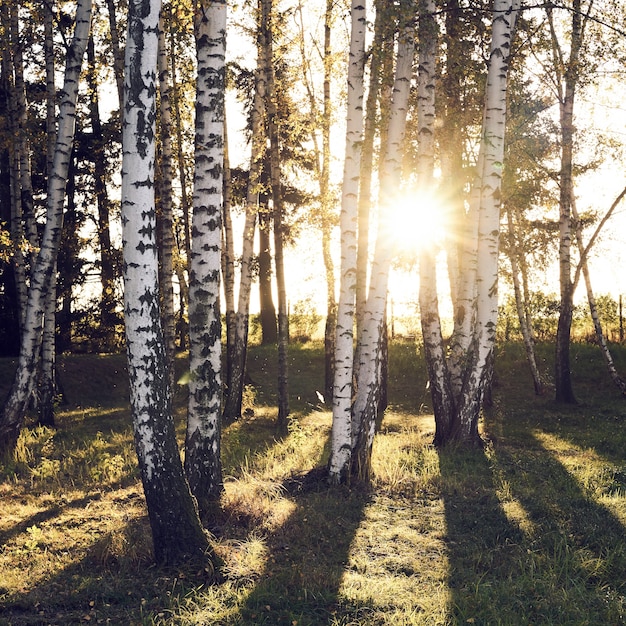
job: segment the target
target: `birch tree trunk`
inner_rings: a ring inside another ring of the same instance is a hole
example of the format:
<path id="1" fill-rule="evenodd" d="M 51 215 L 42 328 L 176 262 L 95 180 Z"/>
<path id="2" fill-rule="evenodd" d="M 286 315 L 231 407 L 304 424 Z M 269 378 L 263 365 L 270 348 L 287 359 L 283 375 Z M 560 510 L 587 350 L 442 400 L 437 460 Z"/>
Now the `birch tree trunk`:
<path id="1" fill-rule="evenodd" d="M 478 420 L 485 388 L 490 373 L 495 345 L 498 308 L 498 266 L 502 171 L 504 158 L 504 138 L 506 122 L 506 96 L 510 50 L 520 4 L 518 0 L 495 0 L 490 53 L 486 89 L 484 123 L 479 164 L 483 167 L 480 180 L 478 223 L 478 250 L 476 268 L 476 321 L 474 325 L 458 411 L 458 421 L 453 425 L 452 438 L 470 444 L 481 444 L 478 428 Z"/>
<path id="2" fill-rule="evenodd" d="M 37 395 L 38 424 L 44 426 L 55 427 L 54 409 L 56 389 L 56 315 L 57 293 L 57 267 L 55 262 L 46 296 L 42 338 L 41 361 L 38 384 Z M 50 6 L 43 6 L 45 64 L 46 70 L 46 112 L 47 142 L 46 173 L 49 180 L 53 174 L 54 156 L 57 136 L 56 127 L 56 102 L 55 69 L 53 32 L 53 15 Z"/>
<path id="3" fill-rule="evenodd" d="M 358 372 L 352 419 L 352 475 L 362 481 L 369 481 L 371 473 L 371 454 L 380 399 L 383 331 L 387 301 L 389 272 L 393 255 L 392 232 L 393 225 L 388 222 L 389 211 L 395 205 L 401 184 L 403 146 L 415 48 L 412 1 L 405 8 L 410 25 L 404 26 L 399 36 L 396 70 L 384 162 L 380 171 L 379 218 L 376 245 L 372 265 L 370 286 L 365 307 L 362 331 L 358 339 L 357 353 L 359 358 Z"/>
<path id="4" fill-rule="evenodd" d="M 431 246 L 425 246 L 420 253 L 419 266 L 419 295 L 420 317 L 425 356 L 430 382 L 430 389 L 434 414 L 438 416 L 434 441 L 435 445 L 441 445 L 449 435 L 455 411 L 455 407 L 442 333 L 437 287 L 436 262 L 438 247 L 434 241 Z M 437 27 L 434 16 L 435 6 L 434 0 L 421 0 L 418 5 L 419 17 L 418 99 L 417 103 L 418 113 L 417 194 L 416 202 L 420 202 L 420 196 L 426 201 L 434 196 L 434 172 L 435 96 L 437 33 Z M 435 206 L 430 210 L 438 210 Z"/>
<path id="5" fill-rule="evenodd" d="M 284 265 L 283 221 L 284 215 L 284 207 L 280 166 L 280 149 L 278 129 L 278 113 L 273 62 L 274 58 L 272 39 L 273 17 L 273 0 L 261 0 L 261 18 L 262 46 L 266 79 L 266 117 L 269 140 L 270 182 L 272 198 L 272 208 L 274 243 L 274 262 L 278 302 L 278 379 L 277 383 L 278 399 L 278 412 L 277 429 L 282 434 L 287 434 L 287 421 L 289 412 L 287 350 L 289 339 L 289 326 Z"/>
<path id="6" fill-rule="evenodd" d="M 366 19 L 366 3 L 358 0 L 351 0 L 351 33 L 348 68 L 347 122 L 340 222 L 341 236 L 340 291 L 338 306 L 335 353 L 335 376 L 333 388 L 333 416 L 331 440 L 331 453 L 329 463 L 329 476 L 332 483 L 349 482 L 351 463 L 352 437 L 351 409 L 352 405 L 353 335 L 356 277 L 356 256 L 358 203 L 361 148 L 363 129 L 363 109 Z"/>
<path id="7" fill-rule="evenodd" d="M 225 110 L 224 121 L 224 194 L 222 206 L 222 241 L 221 268 L 224 285 L 224 299 L 226 326 L 226 355 L 227 361 L 234 347 L 235 339 L 236 312 L 235 303 L 235 260 L 233 227 L 231 214 L 232 192 L 232 184 L 228 145 L 227 116 Z"/>
<path id="8" fill-rule="evenodd" d="M 470 446 L 482 444 L 478 431 L 478 421 L 485 388 L 493 361 L 497 315 L 497 294 L 501 183 L 504 154 L 504 135 L 506 119 L 506 96 L 510 48 L 519 9 L 519 0 L 494 0 L 492 35 L 484 107 L 483 126 L 476 180 L 472 195 L 474 206 L 469 218 L 476 217 L 476 246 L 474 251 L 467 245 L 465 265 L 461 265 L 466 275 L 459 282 L 459 290 L 466 289 L 463 317 L 470 316 L 470 325 L 466 325 L 467 320 L 455 320 L 455 324 L 464 322 L 464 335 L 459 337 L 456 348 L 460 352 L 451 355 L 452 366 L 446 361 L 437 308 L 434 259 L 422 257 L 420 303 L 422 308 L 425 349 L 427 356 L 436 425 L 435 444 L 442 445 L 454 441 Z M 455 316 L 459 314 L 459 304 L 464 301 L 459 294 Z M 470 233 L 469 242 L 473 240 L 474 235 Z"/>
<path id="9" fill-rule="evenodd" d="M 507 210 L 507 220 L 509 232 L 510 246 L 510 257 L 512 276 L 517 313 L 521 331 L 527 359 L 533 380 L 534 389 L 536 395 L 540 395 L 545 391 L 537 363 L 535 355 L 534 343 L 532 329 L 529 318 L 526 314 L 527 308 L 522 287 L 520 283 L 520 272 L 518 260 L 517 246 L 515 242 L 515 229 L 511 210 Z"/>
<path id="10" fill-rule="evenodd" d="M 580 70 L 580 56 L 584 40 L 585 28 L 594 0 L 589 3 L 586 14 L 583 14 L 581 0 L 574 0 L 572 4 L 571 21 L 571 37 L 569 58 L 565 61 L 554 26 L 552 9 L 546 9 L 552 38 L 552 51 L 560 106 L 561 158 L 559 177 L 559 261 L 560 305 L 557 329 L 555 363 L 555 398 L 557 402 L 572 404 L 576 403 L 571 377 L 570 358 L 570 340 L 573 311 L 573 283 L 571 275 L 571 256 L 572 234 L 571 200 L 573 196 L 574 103 Z"/>
<path id="11" fill-rule="evenodd" d="M 196 7 L 195 27 L 198 67 L 196 113 L 196 135 L 189 301 L 190 365 L 189 402 L 185 451 L 185 468 L 192 492 L 196 498 L 202 519 L 207 518 L 223 490 L 223 484 L 220 452 L 221 430 L 221 322 L 220 299 L 221 243 L 221 226 L 223 187 L 225 64 L 227 4 L 212 0 L 201 0 Z"/>
<path id="12" fill-rule="evenodd" d="M 67 54 L 63 86 L 59 96 L 60 106 L 56 146 L 53 165 L 53 173 L 48 182 L 46 222 L 39 251 L 31 277 L 25 321 L 18 364 L 12 386 L 0 416 L 0 455 L 13 453 L 24 419 L 29 398 L 32 391 L 41 347 L 47 290 L 54 272 L 62 228 L 65 188 L 75 131 L 75 115 L 78 92 L 78 85 L 83 58 L 87 43 L 91 20 L 91 0 L 79 0 L 76 10 L 74 37 Z"/>
<path id="13" fill-rule="evenodd" d="M 160 0 L 130 0 L 125 62 L 125 91 L 122 178 L 122 210 L 126 331 L 132 414 L 136 448 L 152 532 L 155 558 L 158 563 L 172 564 L 191 559 L 202 561 L 212 558 L 209 540 L 201 526 L 196 505 L 186 482 L 175 434 L 167 372 L 167 363 L 159 310 L 158 269 L 154 183 L 157 55 Z"/>
<path id="14" fill-rule="evenodd" d="M 174 359 L 175 355 L 176 324 L 175 317 L 173 277 L 174 273 L 174 249 L 176 245 L 174 236 L 173 193 L 172 187 L 173 175 L 171 95 L 171 81 L 163 21 L 162 15 L 158 41 L 158 59 L 157 63 L 159 80 L 160 130 L 159 136 L 161 141 L 159 192 L 159 205 L 157 209 L 157 219 L 161 245 L 159 250 L 160 268 L 160 297 L 163 327 L 171 388 L 174 389 L 175 379 Z"/>

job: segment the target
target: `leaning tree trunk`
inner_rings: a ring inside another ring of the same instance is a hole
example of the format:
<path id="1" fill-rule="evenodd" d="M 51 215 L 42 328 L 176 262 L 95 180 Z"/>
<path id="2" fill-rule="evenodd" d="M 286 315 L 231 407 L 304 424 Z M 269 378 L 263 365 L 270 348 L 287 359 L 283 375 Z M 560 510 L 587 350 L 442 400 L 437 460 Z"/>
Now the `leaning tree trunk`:
<path id="1" fill-rule="evenodd" d="M 60 107 L 56 146 L 53 165 L 53 173 L 48 182 L 48 190 L 46 222 L 39 251 L 31 277 L 24 329 L 17 368 L 11 389 L 0 416 L 0 454 L 8 454 L 14 450 L 23 422 L 33 387 L 41 345 L 47 293 L 55 267 L 62 229 L 65 190 L 75 131 L 75 117 L 79 78 L 91 21 L 91 0 L 79 0 L 76 10 L 76 22 L 73 40 L 67 54 L 63 88 L 59 94 Z"/>
<path id="2" fill-rule="evenodd" d="M 572 196 L 572 215 L 575 225 L 575 232 L 577 244 L 580 255 L 580 264 L 584 279 L 586 288 L 590 313 L 599 347 L 611 378 L 622 394 L 626 396 L 626 383 L 619 374 L 608 346 L 607 340 L 602 328 L 597 307 L 595 296 L 593 291 L 587 259 L 587 251 L 585 248 L 582 235 L 582 231 L 577 210 L 574 196 Z"/>
<path id="3" fill-rule="evenodd" d="M 333 415 L 329 467 L 330 481 L 336 483 L 347 482 L 350 478 L 352 440 L 352 428 L 351 411 L 352 405 L 353 335 L 356 279 L 356 252 L 359 180 L 363 124 L 363 109 L 366 18 L 366 3 L 358 0 L 351 0 L 351 33 L 348 72 L 347 122 L 340 222 L 341 241 L 340 290 L 337 317 L 335 356 L 335 376 L 333 388 Z"/>
<path id="4" fill-rule="evenodd" d="M 185 450 L 185 470 L 203 520 L 210 515 L 223 489 L 222 471 L 220 453 L 221 431 L 221 323 L 220 304 L 221 226 L 223 188 L 225 63 L 227 2 L 204 0 L 199 3 L 196 11 L 195 28 L 198 69 L 196 92 L 196 132 L 195 159 L 189 301 L 190 364 L 189 401 Z"/>
<path id="5" fill-rule="evenodd" d="M 152 532 L 155 558 L 158 563 L 172 564 L 191 559 L 202 561 L 211 559 L 210 542 L 200 523 L 197 508 L 186 481 L 176 438 L 167 373 L 167 360 L 161 324 L 159 307 L 154 180 L 157 56 L 160 0 L 132 0 L 129 4 L 128 29 L 125 62 L 125 92 L 122 177 L 122 218 L 123 230 L 125 317 L 132 414 L 136 448 Z"/>

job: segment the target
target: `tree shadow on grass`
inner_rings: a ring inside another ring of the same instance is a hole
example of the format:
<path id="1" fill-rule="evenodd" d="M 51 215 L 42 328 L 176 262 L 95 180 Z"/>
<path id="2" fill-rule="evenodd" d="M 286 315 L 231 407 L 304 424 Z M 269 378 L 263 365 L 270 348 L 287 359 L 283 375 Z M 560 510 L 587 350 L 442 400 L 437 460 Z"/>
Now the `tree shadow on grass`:
<path id="1" fill-rule="evenodd" d="M 452 613 L 455 623 L 510 624 L 608 625 L 626 623 L 626 533 L 623 525 L 611 511 L 591 498 L 552 452 L 528 431 L 522 439 L 510 439 L 482 452 L 443 451 L 440 456 L 448 540 Z"/>
<path id="2" fill-rule="evenodd" d="M 515 574 L 522 536 L 518 528 L 510 523 L 497 496 L 493 473 L 488 459 L 483 451 L 455 449 L 440 450 L 439 458 L 445 514 L 449 569 L 450 613 L 454 623 L 474 623 L 489 624 L 510 623 L 500 620 L 500 616 L 507 613 L 507 607 L 501 606 L 503 589 Z"/>
<path id="3" fill-rule="evenodd" d="M 528 518 L 526 546 L 528 555 L 524 562 L 524 577 L 533 583 L 535 594 L 533 606 L 534 620 L 546 623 L 573 624 L 624 624 L 626 619 L 626 529 L 621 521 L 605 506 L 595 500 L 539 438 L 535 438 L 535 445 L 518 450 L 507 448 L 500 452 L 499 457 L 510 485 L 511 497 L 520 503 Z"/>
<path id="4" fill-rule="evenodd" d="M 329 488 L 323 476 L 324 472 L 319 470 L 317 488 L 310 482 L 301 491 L 297 484 L 293 498 L 295 508 L 286 522 L 267 539 L 268 557 L 264 573 L 242 608 L 240 623 L 252 626 L 264 624 L 278 626 L 296 624 L 300 626 L 329 623 L 337 609 L 338 595 L 353 539 L 363 519 L 365 508 L 370 498 L 368 492 L 343 488 Z"/>

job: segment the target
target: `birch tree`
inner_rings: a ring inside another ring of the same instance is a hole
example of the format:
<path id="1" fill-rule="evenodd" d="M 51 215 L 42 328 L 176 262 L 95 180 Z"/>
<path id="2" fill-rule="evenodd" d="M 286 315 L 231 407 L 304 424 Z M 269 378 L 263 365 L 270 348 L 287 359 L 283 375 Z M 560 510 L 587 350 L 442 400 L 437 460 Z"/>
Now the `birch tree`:
<path id="1" fill-rule="evenodd" d="M 87 44 L 91 21 L 91 0 L 79 0 L 76 7 L 74 35 L 67 52 L 63 86 L 59 95 L 59 113 L 56 144 L 51 176 L 48 181 L 46 221 L 39 249 L 31 275 L 19 359 L 12 386 L 0 416 L 0 453 L 7 454 L 14 450 L 23 422 L 34 383 L 42 343 L 43 323 L 45 314 L 47 289 L 51 282 L 59 246 L 62 226 L 65 189 L 75 132 L 75 120 L 79 81 L 83 58 Z"/>
<path id="2" fill-rule="evenodd" d="M 210 542 L 200 523 L 197 507 L 185 478 L 174 429 L 166 355 L 159 306 L 154 180 L 157 60 L 160 0 L 132 0 L 129 4 L 128 27 L 125 64 L 122 182 L 122 214 L 124 266 L 124 304 L 132 415 L 136 449 L 152 532 L 155 558 L 158 563 L 171 564 L 190 559 L 213 564 Z"/>
<path id="3" fill-rule="evenodd" d="M 409 99 L 415 47 L 414 3 L 410 0 L 401 6 L 403 27 L 399 36 L 397 57 L 389 124 L 386 136 L 388 145 L 384 151 L 385 157 L 380 171 L 379 214 L 376 245 L 372 264 L 370 285 L 364 312 L 362 329 L 357 341 L 358 373 L 356 380 L 356 391 L 352 415 L 352 474 L 361 480 L 369 480 L 371 469 L 371 455 L 381 390 L 380 364 L 383 357 L 382 349 L 387 301 L 389 274 L 393 253 L 391 225 L 388 216 L 398 197 L 401 187 L 404 136 Z"/>
<path id="4" fill-rule="evenodd" d="M 159 44 L 157 65 L 159 78 L 160 148 L 159 172 L 157 188 L 158 192 L 157 222 L 160 243 L 159 248 L 160 270 L 160 296 L 163 326 L 168 363 L 168 370 L 172 389 L 175 382 L 174 360 L 176 331 L 175 322 L 173 275 L 174 271 L 174 250 L 175 246 L 173 208 L 173 162 L 172 143 L 171 84 L 163 15 L 161 15 L 161 25 L 159 29 Z"/>
<path id="5" fill-rule="evenodd" d="M 189 402 L 185 451 L 185 469 L 192 491 L 198 502 L 201 515 L 206 517 L 223 489 L 220 456 L 221 420 L 221 324 L 220 301 L 221 240 L 224 148 L 224 96 L 225 90 L 226 2 L 203 0 L 197 3 L 195 14 L 195 26 L 198 67 L 197 89 L 195 162 L 189 300 L 190 365 Z"/>
<path id="6" fill-rule="evenodd" d="M 464 315 L 469 317 L 468 333 L 463 342 L 462 360 L 457 357 L 454 366 L 459 370 L 458 387 L 450 365 L 444 358 L 443 345 L 432 286 L 434 275 L 433 260 L 427 271 L 427 290 L 419 299 L 424 305 L 422 314 L 429 326 L 424 341 L 431 378 L 431 392 L 436 424 L 435 443 L 440 446 L 454 440 L 469 445 L 481 445 L 478 423 L 483 396 L 493 360 L 497 315 L 498 260 L 502 169 L 504 157 L 504 133 L 506 118 L 506 99 L 509 55 L 519 6 L 518 0 L 494 0 L 490 50 L 485 95 L 482 134 L 472 200 L 475 204 L 468 217 L 476 219 L 475 236 L 470 233 L 469 242 L 476 241 L 473 254 L 467 256 L 463 266 L 468 297 Z"/>
<path id="7" fill-rule="evenodd" d="M 365 60 L 366 3 L 358 0 L 351 0 L 351 31 L 348 63 L 347 92 L 347 121 L 340 221 L 341 239 L 340 281 L 335 350 L 335 373 L 333 389 L 333 416 L 331 440 L 331 453 L 329 463 L 329 475 L 331 482 L 337 483 L 349 480 L 352 448 L 352 425 L 351 410 L 352 406 L 353 342 L 354 309 L 355 305 L 357 225 L 360 165 L 363 128 L 364 69 Z"/>
<path id="8" fill-rule="evenodd" d="M 571 252 L 572 240 L 572 219 L 571 202 L 573 186 L 574 114 L 575 97 L 581 77 L 581 56 L 586 27 L 593 7 L 593 0 L 589 2 L 585 10 L 581 0 L 573 0 L 571 14 L 571 28 L 569 54 L 565 53 L 559 39 L 554 21 L 554 13 L 552 8 L 546 8 L 552 44 L 554 83 L 559 104 L 559 116 L 561 136 L 561 150 L 559 180 L 559 268 L 560 306 L 557 330 L 555 362 L 555 398 L 557 402 L 568 403 L 576 403 L 571 379 L 570 358 L 570 340 L 573 311 L 573 292 Z"/>

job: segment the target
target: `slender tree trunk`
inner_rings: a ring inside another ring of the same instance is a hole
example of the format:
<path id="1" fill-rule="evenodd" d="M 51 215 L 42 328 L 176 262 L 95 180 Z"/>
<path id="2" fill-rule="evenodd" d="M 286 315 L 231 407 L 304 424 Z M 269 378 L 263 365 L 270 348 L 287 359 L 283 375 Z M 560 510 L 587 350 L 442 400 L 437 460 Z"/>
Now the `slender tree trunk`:
<path id="1" fill-rule="evenodd" d="M 235 335 L 232 350 L 228 353 L 227 366 L 226 397 L 223 415 L 224 425 L 241 417 L 248 335 L 250 299 L 253 271 L 252 267 L 254 235 L 258 210 L 258 203 L 265 148 L 264 121 L 265 109 L 264 105 L 266 86 L 265 70 L 261 58 L 258 58 L 255 79 L 255 88 L 251 118 L 252 131 L 250 171 L 247 190 L 240 278 L 237 312 L 235 318 Z M 261 55 L 259 45 L 256 54 Z"/>
<path id="2" fill-rule="evenodd" d="M 203 520 L 210 515 L 223 489 L 222 471 L 220 453 L 221 431 L 221 327 L 220 294 L 221 245 L 223 195 L 225 63 L 227 2 L 204 0 L 197 5 L 195 27 L 198 68 L 196 104 L 196 135 L 192 235 L 192 253 L 190 267 L 189 327 L 190 337 L 190 364 L 189 403 L 185 452 L 185 470 Z"/>
<path id="3" fill-rule="evenodd" d="M 13 52 L 14 83 L 17 119 L 17 151 L 19 162 L 19 175 L 21 212 L 24 223 L 24 231 L 26 239 L 30 247 L 28 258 L 29 269 L 31 276 L 34 270 L 36 251 L 39 245 L 39 238 L 34 207 L 31 160 L 30 156 L 31 148 L 28 133 L 28 111 L 24 76 L 23 41 L 19 27 L 19 6 L 15 5 L 10 8 L 11 13 L 10 27 Z"/>
<path id="4" fill-rule="evenodd" d="M 329 466 L 330 481 L 334 483 L 347 482 L 350 478 L 352 441 L 352 382 L 354 351 L 353 344 L 353 333 L 357 266 L 356 251 L 357 238 L 359 181 L 363 128 L 363 113 L 366 13 L 366 3 L 355 0 L 351 1 L 351 34 L 348 67 L 347 122 L 340 222 L 341 236 L 340 290 L 337 317 L 335 360 L 335 376 L 333 388 L 333 417 Z"/>
<path id="5" fill-rule="evenodd" d="M 176 268 L 180 287 L 179 336 L 179 344 L 181 351 L 187 348 L 188 326 L 185 320 L 185 305 L 188 301 L 188 287 L 185 275 L 184 268 L 188 270 L 191 256 L 190 203 L 189 197 L 186 159 L 183 147 L 183 122 L 180 109 L 180 100 L 177 86 L 178 82 L 176 56 L 176 36 L 173 18 L 169 22 L 170 30 L 169 35 L 170 71 L 173 88 L 170 93 L 176 134 L 176 156 L 178 176 L 180 184 L 180 199 L 182 215 L 182 248 L 184 252 L 184 262 L 180 258 L 180 241 L 178 246 L 179 254 Z"/>
<path id="6" fill-rule="evenodd" d="M 0 416 L 0 454 L 9 454 L 14 450 L 23 422 L 37 369 L 37 362 L 41 347 L 46 295 L 54 270 L 62 229 L 65 188 L 75 131 L 75 114 L 78 91 L 78 83 L 91 21 L 91 0 L 79 0 L 76 10 L 76 24 L 73 40 L 67 54 L 63 88 L 60 94 L 60 109 L 53 172 L 48 184 L 47 218 L 29 289 L 26 317 L 18 364 L 12 386 Z"/>
<path id="7" fill-rule="evenodd" d="M 445 0 L 443 11 L 443 23 L 445 30 L 446 53 L 442 71 L 440 95 L 438 108 L 441 112 L 439 138 L 441 161 L 441 188 L 444 192 L 450 215 L 446 244 L 448 273 L 455 326 L 461 323 L 464 318 L 464 309 L 457 306 L 460 276 L 463 270 L 460 257 L 463 241 L 461 237 L 467 219 L 465 207 L 466 196 L 465 187 L 467 177 L 464 171 L 464 154 L 465 146 L 462 111 L 466 65 L 463 44 L 462 18 L 463 11 L 458 0 Z M 454 335 L 450 343 L 454 344 Z"/>
<path id="8" fill-rule="evenodd" d="M 552 37 L 553 49 L 560 93 L 561 160 L 559 178 L 559 266 L 560 300 L 559 318 L 557 328 L 555 366 L 555 398 L 557 402 L 572 404 L 576 402 L 571 379 L 570 354 L 570 339 L 573 314 L 573 283 L 571 275 L 571 245 L 572 241 L 571 204 L 573 181 L 574 103 L 579 71 L 579 57 L 583 42 L 585 21 L 581 11 L 581 0 L 574 0 L 572 7 L 572 21 L 570 53 L 562 79 L 564 84 L 561 88 L 561 69 L 563 65 L 563 56 L 554 28 L 551 9 L 547 10 Z"/>
<path id="9" fill-rule="evenodd" d="M 438 250 L 436 241 L 421 250 L 419 262 L 419 294 L 420 316 L 425 358 L 429 375 L 431 396 L 434 414 L 438 416 L 434 441 L 435 445 L 441 445 L 449 436 L 455 412 L 455 408 L 442 333 L 437 288 L 436 261 Z M 415 202 L 420 202 L 420 196 L 426 199 L 434 197 L 434 179 L 435 87 L 435 71 L 437 40 L 437 28 L 434 15 L 435 7 L 433 0 L 421 0 L 418 5 L 419 15 L 418 104 L 418 139 L 417 172 L 418 195 Z"/>
<path id="10" fill-rule="evenodd" d="M 227 116 L 225 110 L 224 117 L 224 187 L 222 209 L 222 243 L 221 268 L 224 286 L 225 313 L 226 325 L 226 353 L 227 367 L 235 342 L 236 323 L 235 294 L 235 260 L 233 228 L 231 214 L 232 188 L 230 164 L 228 147 Z"/>
<path id="11" fill-rule="evenodd" d="M 382 0 L 376 0 L 375 7 L 374 39 L 372 43 L 372 54 L 369 77 L 369 84 L 365 106 L 363 140 L 361 155 L 358 209 L 357 261 L 356 290 L 355 294 L 356 308 L 356 337 L 360 337 L 367 298 L 370 248 L 369 244 L 370 230 L 370 216 L 372 201 L 372 181 L 374 169 L 375 141 L 377 132 L 384 123 L 379 120 L 378 107 L 385 70 L 388 64 L 384 60 L 385 55 L 393 55 L 393 28 L 389 29 L 390 11 Z M 358 371 L 359 364 L 357 357 L 355 366 Z M 392 48 L 388 49 L 390 37 Z M 379 159 L 384 158 L 380 154 Z"/>
<path id="12" fill-rule="evenodd" d="M 458 421 L 453 425 L 452 438 L 467 444 L 474 445 L 481 443 L 478 431 L 478 420 L 486 384 L 490 378 L 495 345 L 498 308 L 498 266 L 502 165 L 504 158 L 504 132 L 506 124 L 506 96 L 510 50 L 519 8 L 519 0 L 495 0 L 491 48 L 486 88 L 484 123 L 481 151 L 483 158 L 479 158 L 479 165 L 484 166 L 481 174 L 479 195 L 478 250 L 476 266 L 476 318 L 466 366 L 468 370 L 464 377 L 461 400 L 458 406 Z"/>
<path id="13" fill-rule="evenodd" d="M 287 421 L 289 413 L 287 349 L 289 341 L 289 326 L 284 264 L 284 252 L 283 231 L 284 207 L 280 166 L 280 149 L 278 129 L 278 117 L 273 60 L 272 30 L 273 18 L 273 0 L 261 0 L 261 13 L 262 45 L 267 82 L 266 103 L 267 126 L 270 144 L 269 150 L 270 162 L 270 178 L 273 210 L 274 258 L 278 304 L 278 418 L 277 427 L 281 434 L 287 434 Z"/>
<path id="14" fill-rule="evenodd" d="M 171 82 L 163 21 L 162 15 L 159 31 L 158 71 L 159 79 L 160 128 L 161 152 L 159 190 L 159 207 L 157 207 L 157 218 L 161 245 L 159 250 L 160 268 L 160 297 L 164 335 L 168 362 L 168 369 L 172 390 L 175 383 L 175 360 L 176 321 L 175 314 L 173 277 L 174 273 L 174 249 L 176 245 L 174 236 L 173 195 L 172 183 L 173 179 L 171 94 Z"/>
<path id="15" fill-rule="evenodd" d="M 130 0 L 125 63 L 125 92 L 122 177 L 122 220 L 123 228 L 125 316 L 132 413 L 136 448 L 152 531 L 155 558 L 158 563 L 173 564 L 190 559 L 212 563 L 212 554 L 209 540 L 200 523 L 197 508 L 186 481 L 176 439 L 166 365 L 167 361 L 160 318 L 158 287 L 158 270 L 154 184 L 157 55 L 160 0 Z"/>
<path id="16" fill-rule="evenodd" d="M 443 360 L 443 346 L 437 315 L 436 292 L 433 288 L 435 267 L 431 257 L 422 274 L 426 281 L 419 298 L 423 308 L 425 335 L 424 339 L 431 382 L 436 425 L 435 441 L 439 446 L 454 441 L 470 446 L 482 445 L 478 430 L 478 421 L 485 389 L 491 376 L 497 317 L 497 296 L 498 260 L 502 165 L 504 156 L 504 132 L 506 120 L 506 96 L 509 54 L 519 7 L 519 0 L 495 0 L 490 53 L 484 106 L 483 127 L 475 186 L 472 195 L 474 210 L 469 214 L 477 219 L 477 245 L 473 254 L 468 254 L 465 267 L 466 274 L 459 286 L 477 295 L 466 303 L 463 315 L 469 315 L 472 322 L 457 344 L 465 350 L 460 356 L 455 354 L 451 357 L 461 376 L 454 374 L 451 366 Z M 459 391 L 455 389 L 455 378 L 463 381 Z"/>
<path id="17" fill-rule="evenodd" d="M 535 354 L 532 327 L 529 327 L 529 320 L 525 313 L 527 309 L 519 278 L 520 271 L 518 261 L 518 248 L 515 242 L 515 229 L 510 208 L 507 212 L 507 219 L 509 232 L 510 246 L 510 258 L 516 306 L 517 313 L 521 331 L 527 359 L 533 380 L 534 389 L 536 395 L 541 395 L 544 390 L 543 384 L 537 364 Z"/>
<path id="18" fill-rule="evenodd" d="M 56 314 L 57 292 L 57 270 L 56 262 L 52 271 L 50 283 L 46 296 L 42 342 L 41 367 L 39 375 L 37 399 L 38 423 L 43 426 L 55 427 L 54 409 L 56 390 Z M 57 137 L 56 128 L 56 98 L 53 29 L 53 16 L 49 6 L 43 7 L 45 63 L 46 69 L 46 107 L 47 147 L 46 172 L 48 181 L 53 174 L 54 160 L 54 151 Z"/>
<path id="19" fill-rule="evenodd" d="M 100 301 L 100 321 L 102 348 L 106 351 L 113 351 L 115 347 L 115 327 L 117 323 L 115 289 L 116 270 L 110 232 L 110 204 L 107 188 L 108 177 L 107 172 L 105 149 L 105 141 L 102 129 L 98 93 L 98 82 L 96 78 L 96 63 L 93 36 L 90 36 L 87 50 L 88 62 L 87 80 L 89 85 L 89 100 L 90 118 L 93 136 L 94 189 L 98 213 L 98 238 L 100 250 L 100 282 L 102 291 Z"/>
<path id="20" fill-rule="evenodd" d="M 604 333 L 602 327 L 599 316 L 595 297 L 592 286 L 585 248 L 582 236 L 582 232 L 574 196 L 572 196 L 571 208 L 575 227 L 575 232 L 577 244 L 580 254 L 580 262 L 585 283 L 591 317 L 600 349 L 611 378 L 622 394 L 626 396 L 626 382 L 622 379 L 617 370 Z"/>

